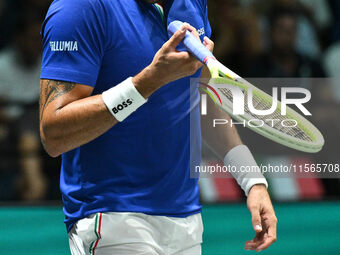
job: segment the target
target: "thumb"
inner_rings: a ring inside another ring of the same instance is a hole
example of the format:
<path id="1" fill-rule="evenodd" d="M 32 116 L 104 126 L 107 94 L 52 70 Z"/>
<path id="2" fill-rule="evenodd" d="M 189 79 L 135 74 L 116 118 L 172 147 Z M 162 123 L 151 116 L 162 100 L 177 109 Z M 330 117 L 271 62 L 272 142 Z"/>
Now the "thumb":
<path id="1" fill-rule="evenodd" d="M 184 24 L 179 30 L 174 33 L 172 37 L 171 37 L 167 43 L 167 46 L 172 48 L 175 49 L 178 45 L 184 38 L 187 30 L 187 26 Z"/>
<path id="2" fill-rule="evenodd" d="M 258 209 L 254 209 L 251 211 L 252 219 L 252 225 L 254 229 L 255 232 L 258 233 L 262 232 L 262 228 L 261 219 L 260 213 Z"/>

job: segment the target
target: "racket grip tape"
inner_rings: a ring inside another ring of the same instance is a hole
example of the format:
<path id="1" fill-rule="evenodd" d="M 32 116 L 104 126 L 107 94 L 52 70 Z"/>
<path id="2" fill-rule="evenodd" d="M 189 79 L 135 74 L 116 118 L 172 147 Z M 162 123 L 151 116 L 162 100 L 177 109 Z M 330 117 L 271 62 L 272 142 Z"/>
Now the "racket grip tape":
<path id="1" fill-rule="evenodd" d="M 185 37 L 182 42 L 186 48 L 188 52 L 189 52 L 193 55 L 199 60 L 203 63 L 204 63 L 208 60 L 207 59 L 211 58 L 215 59 L 214 55 L 189 31 L 187 31 Z M 171 36 L 177 31 L 182 28 L 183 24 L 183 22 L 177 20 L 172 22 L 168 25 L 168 32 L 170 36 Z"/>

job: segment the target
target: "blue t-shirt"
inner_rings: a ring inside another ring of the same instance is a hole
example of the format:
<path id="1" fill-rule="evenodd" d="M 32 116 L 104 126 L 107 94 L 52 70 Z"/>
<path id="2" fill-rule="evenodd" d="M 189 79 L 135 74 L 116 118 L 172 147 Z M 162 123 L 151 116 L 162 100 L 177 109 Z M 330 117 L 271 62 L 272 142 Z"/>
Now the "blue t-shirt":
<path id="1" fill-rule="evenodd" d="M 177 217 L 184 217 L 200 212 L 198 180 L 190 178 L 190 162 L 197 165 L 200 161 L 200 126 L 199 95 L 197 86 L 190 86 L 190 76 L 168 84 L 154 93 L 144 105 L 122 122 L 117 124 L 107 132 L 94 140 L 62 155 L 62 164 L 60 186 L 63 198 L 66 228 L 70 230 L 76 221 L 96 212 L 140 212 L 152 215 L 161 215 Z M 206 35 L 210 36 L 211 31 L 207 16 L 206 0 L 166 0 L 164 7 L 166 25 L 156 7 L 141 0 L 55 0 L 51 5 L 42 28 L 43 44 L 43 60 L 41 78 L 73 82 L 94 87 L 93 95 L 99 94 L 131 76 L 135 75 L 150 64 L 155 54 L 169 38 L 165 26 L 174 20 L 180 20 L 188 22 L 200 31 L 201 39 Z M 199 77 L 199 71 L 192 77 Z"/>

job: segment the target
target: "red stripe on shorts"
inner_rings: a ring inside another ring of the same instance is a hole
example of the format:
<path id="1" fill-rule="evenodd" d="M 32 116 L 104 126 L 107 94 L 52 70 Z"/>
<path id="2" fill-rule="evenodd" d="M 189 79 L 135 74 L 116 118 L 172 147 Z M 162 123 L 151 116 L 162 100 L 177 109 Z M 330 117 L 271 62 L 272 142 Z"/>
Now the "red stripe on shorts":
<path id="1" fill-rule="evenodd" d="M 100 213 L 99 216 L 98 231 L 98 235 L 99 237 L 96 242 L 92 250 L 92 255 L 95 255 L 95 250 L 97 246 L 99 241 L 101 238 L 101 227 L 102 217 L 102 213 Z"/>

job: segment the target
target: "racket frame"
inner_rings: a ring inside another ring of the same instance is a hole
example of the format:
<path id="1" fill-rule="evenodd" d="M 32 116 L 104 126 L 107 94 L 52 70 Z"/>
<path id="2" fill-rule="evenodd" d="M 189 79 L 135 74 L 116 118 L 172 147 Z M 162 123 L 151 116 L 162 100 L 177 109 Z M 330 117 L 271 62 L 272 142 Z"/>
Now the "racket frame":
<path id="1" fill-rule="evenodd" d="M 247 123 L 250 120 L 255 118 L 247 113 L 240 115 L 233 114 L 233 106 L 230 100 L 217 89 L 226 87 L 222 85 L 225 84 L 236 86 L 247 92 L 251 87 L 253 94 L 261 98 L 270 104 L 272 102 L 272 98 L 270 95 L 259 89 L 247 81 L 238 76 L 237 81 L 230 79 L 231 78 L 219 77 L 211 78 L 208 84 L 214 88 L 222 99 L 222 106 L 217 105 L 223 110 L 231 116 L 238 122 L 245 121 L 246 126 L 253 131 L 278 143 L 297 150 L 310 153 L 315 153 L 321 150 L 324 144 L 324 139 L 320 131 L 309 121 L 287 105 L 287 118 L 297 121 L 298 127 L 302 130 L 311 138 L 312 142 L 299 139 L 277 130 L 266 124 L 260 128 L 251 126 Z M 279 100 L 278 103 L 277 110 L 281 110 L 281 103 Z"/>

